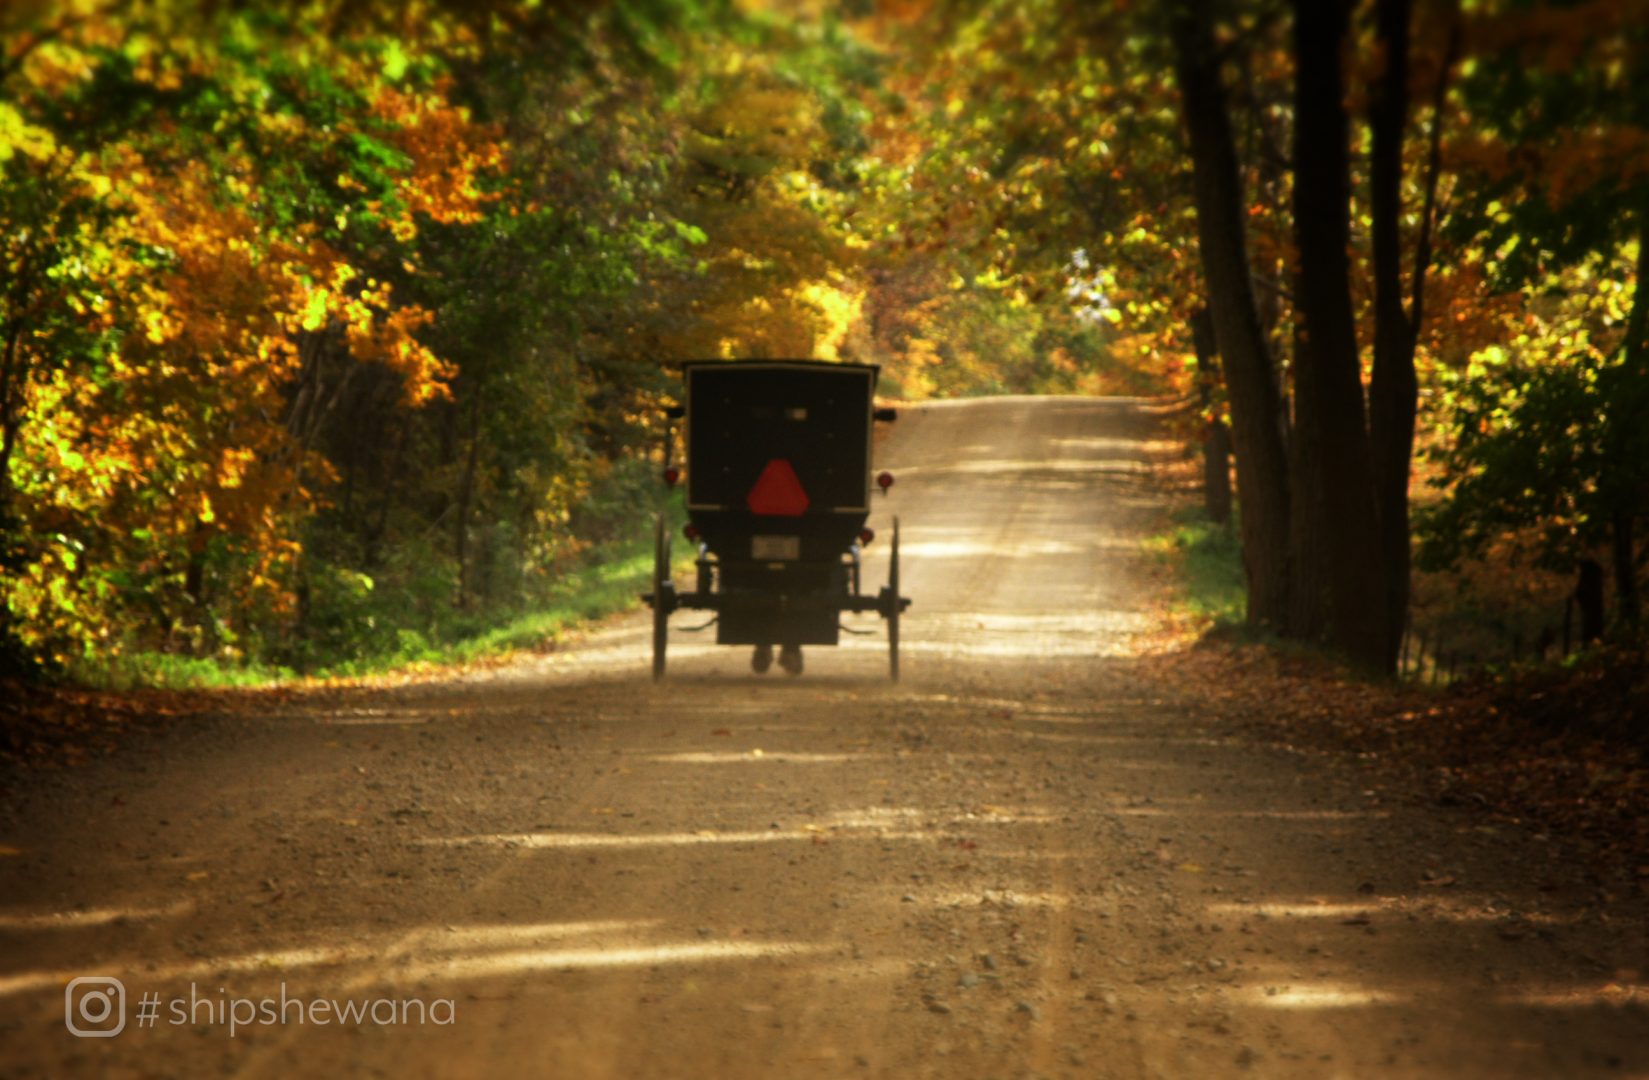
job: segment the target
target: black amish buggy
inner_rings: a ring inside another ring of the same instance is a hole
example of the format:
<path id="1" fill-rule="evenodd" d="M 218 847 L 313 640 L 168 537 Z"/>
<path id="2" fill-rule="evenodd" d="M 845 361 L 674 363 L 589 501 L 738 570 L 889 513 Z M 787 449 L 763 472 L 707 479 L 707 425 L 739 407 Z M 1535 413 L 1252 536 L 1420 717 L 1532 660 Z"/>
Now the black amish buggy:
<path id="1" fill-rule="evenodd" d="M 653 610 L 653 676 L 659 680 L 665 673 L 669 615 L 682 608 L 712 612 L 714 618 L 693 630 L 716 628 L 717 644 L 754 646 L 752 668 L 759 674 L 768 671 L 778 646 L 780 667 L 792 675 L 801 674 L 803 645 L 837 645 L 841 630 L 841 613 L 878 613 L 887 623 L 891 678 L 899 678 L 899 617 L 911 601 L 899 595 L 899 525 L 894 518 L 888 584 L 873 595 L 861 592 L 860 553 L 875 536 L 865 525 L 870 510 L 872 422 L 895 420 L 896 411 L 873 406 L 878 367 L 817 361 L 749 360 L 684 363 L 685 404 L 669 413 L 686 421 L 687 538 L 698 546 L 694 590 L 677 593 L 671 577 L 670 533 L 661 514 L 656 523 L 652 591 L 643 597 Z M 894 479 L 884 471 L 875 480 L 884 495 Z M 667 464 L 666 481 L 674 485 L 681 472 Z"/>

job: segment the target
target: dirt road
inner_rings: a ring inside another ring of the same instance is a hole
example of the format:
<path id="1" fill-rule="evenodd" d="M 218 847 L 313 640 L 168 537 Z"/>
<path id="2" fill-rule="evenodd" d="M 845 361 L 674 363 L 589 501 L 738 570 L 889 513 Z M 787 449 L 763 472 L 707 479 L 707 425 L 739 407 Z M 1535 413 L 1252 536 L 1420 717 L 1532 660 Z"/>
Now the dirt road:
<path id="1" fill-rule="evenodd" d="M 1362 785 L 1354 768 L 1328 774 L 1243 742 L 1187 689 L 1148 675 L 1135 658 L 1161 575 L 1139 545 L 1161 522 L 1149 407 L 1132 401 L 998 399 L 908 409 L 879 455 L 899 481 L 877 510 L 869 581 L 880 581 L 892 514 L 904 522 L 905 681 L 889 685 L 881 635 L 808 652 L 805 676 L 751 675 L 746 654 L 674 635 L 668 683 L 648 682 L 646 620 L 630 615 L 551 655 L 445 683 L 344 694 L 134 741 L 120 757 L 25 783 L 0 808 L 0 1074 L 291 1075 L 638 1077 L 1649 1076 L 1641 925 L 1598 900 L 1532 837 Z M 76 1037 L 65 1027 L 65 985 L 88 975 L 122 980 L 124 1014 L 108 988 L 82 983 L 71 1020 L 115 1037 Z"/>

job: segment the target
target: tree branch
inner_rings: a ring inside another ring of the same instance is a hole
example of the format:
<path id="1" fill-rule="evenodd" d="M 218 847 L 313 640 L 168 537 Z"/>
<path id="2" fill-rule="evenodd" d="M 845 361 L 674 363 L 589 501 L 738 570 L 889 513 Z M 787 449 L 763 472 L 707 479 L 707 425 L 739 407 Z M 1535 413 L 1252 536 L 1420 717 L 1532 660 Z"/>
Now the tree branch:
<path id="1" fill-rule="evenodd" d="M 1443 112 L 1450 72 L 1458 58 L 1460 48 L 1461 28 L 1458 10 L 1456 10 L 1432 99 L 1432 117 L 1420 235 L 1417 242 L 1411 286 L 1410 317 L 1411 331 L 1417 338 L 1423 325 L 1424 303 L 1424 287 L 1432 256 L 1432 236 L 1438 215 L 1438 190 L 1441 173 L 1441 143 L 1444 118 Z"/>

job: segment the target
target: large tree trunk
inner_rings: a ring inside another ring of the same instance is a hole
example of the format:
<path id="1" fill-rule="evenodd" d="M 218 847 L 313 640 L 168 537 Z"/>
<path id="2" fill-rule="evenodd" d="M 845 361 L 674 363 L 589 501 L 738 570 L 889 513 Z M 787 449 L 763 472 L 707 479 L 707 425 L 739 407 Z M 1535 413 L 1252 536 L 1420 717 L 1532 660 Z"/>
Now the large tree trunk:
<path id="1" fill-rule="evenodd" d="M 4 336 L 4 345 L 0 349 L 0 530 L 8 527 L 12 491 L 10 475 L 10 463 L 21 427 L 22 405 L 26 392 L 20 345 L 24 327 L 22 319 L 14 319 L 6 329 Z"/>
<path id="2" fill-rule="evenodd" d="M 1243 558 L 1248 587 L 1248 624 L 1286 632 L 1291 561 L 1288 544 L 1289 494 L 1280 400 L 1274 363 L 1257 315 L 1247 252 L 1240 177 L 1218 57 L 1210 31 L 1212 17 L 1207 0 L 1181 0 L 1172 12 L 1172 31 L 1183 114 L 1192 153 L 1200 251 L 1215 331 L 1229 393 L 1237 471 Z"/>
<path id="3" fill-rule="evenodd" d="M 1403 142 L 1408 110 L 1409 34 L 1411 0 L 1379 0 L 1376 13 L 1378 38 L 1387 66 L 1374 85 L 1370 107 L 1372 248 L 1375 284 L 1375 355 L 1370 387 L 1370 431 L 1380 543 L 1384 564 L 1387 611 L 1387 668 L 1394 666 L 1406 617 L 1411 556 L 1408 495 L 1418 391 L 1414 361 L 1418 326 L 1404 306 L 1400 227 L 1402 211 L 1401 187 Z M 1426 269 L 1416 260 L 1416 319 Z M 1441 115 L 1433 117 L 1434 131 L 1441 122 Z"/>
<path id="4" fill-rule="evenodd" d="M 1403 148 L 1409 101 L 1411 0 L 1377 0 L 1377 35 L 1388 64 L 1373 87 L 1370 105 L 1372 242 L 1375 283 L 1375 355 L 1370 388 L 1370 428 L 1381 544 L 1386 561 L 1388 651 L 1394 665 L 1407 619 L 1411 560 L 1408 495 L 1418 397 L 1414 357 L 1424 318 L 1425 283 L 1430 267 L 1441 170 L 1441 140 L 1448 75 L 1458 55 L 1461 37 L 1457 4 L 1432 99 L 1432 114 L 1419 233 L 1415 248 L 1408 310 L 1404 312 L 1401 243 Z"/>
<path id="5" fill-rule="evenodd" d="M 1589 557 L 1581 560 L 1578 570 L 1578 579 L 1573 598 L 1581 616 L 1580 640 L 1584 643 L 1592 643 L 1601 639 L 1605 626 L 1605 577 L 1602 565 Z"/>
<path id="6" fill-rule="evenodd" d="M 472 583 L 470 572 L 469 549 L 469 524 L 478 468 L 482 420 L 480 380 L 478 378 L 473 391 L 468 449 L 458 491 L 454 538 L 454 554 L 457 567 L 457 585 L 456 606 L 461 609 L 468 609 Z"/>
<path id="7" fill-rule="evenodd" d="M 1623 345 L 1619 387 L 1612 400 L 1607 449 L 1610 460 L 1610 486 L 1616 490 L 1611 525 L 1612 559 L 1616 588 L 1618 618 L 1626 627 L 1635 628 L 1640 620 L 1640 599 L 1637 585 L 1636 522 L 1649 497 L 1649 465 L 1645 464 L 1649 439 L 1643 435 L 1642 421 L 1649 407 L 1649 192 L 1642 198 L 1638 215 L 1638 255 L 1632 307 L 1629 313 Z"/>
<path id="8" fill-rule="evenodd" d="M 1296 108 L 1294 139 L 1294 226 L 1299 255 L 1297 306 L 1302 329 L 1296 387 L 1296 430 L 1313 450 L 1299 455 L 1300 481 L 1310 492 L 1299 499 L 1299 511 L 1312 516 L 1299 530 L 1322 538 L 1315 551 L 1325 562 L 1326 641 L 1358 664 L 1389 671 L 1387 582 L 1376 520 L 1374 478 L 1350 287 L 1349 244 L 1349 161 L 1342 53 L 1350 9 L 1344 0 L 1295 0 Z"/>
<path id="9" fill-rule="evenodd" d="M 1640 618 L 1640 604 L 1636 580 L 1634 526 L 1634 516 L 1629 510 L 1619 510 L 1612 516 L 1612 558 L 1616 589 L 1618 621 L 1625 627 L 1636 628 Z"/>
<path id="10" fill-rule="evenodd" d="M 1203 442 L 1205 511 L 1210 520 L 1222 525 L 1229 525 L 1232 509 L 1232 494 L 1230 480 L 1231 437 L 1229 428 L 1216 413 L 1207 422 Z M 1200 406 L 1206 413 L 1212 409 L 1215 392 L 1219 382 L 1219 357 L 1211 313 L 1207 307 L 1202 307 L 1194 314 L 1192 322 L 1193 339 L 1197 357 L 1197 379 Z"/>
<path id="11" fill-rule="evenodd" d="M 1320 396 L 1315 387 L 1315 369 L 1297 361 L 1293 368 L 1294 408 L 1292 438 L 1288 443 L 1291 490 L 1290 544 L 1293 555 L 1289 635 L 1305 641 L 1324 641 L 1330 627 L 1332 566 L 1324 533 L 1327 512 L 1324 507 L 1325 486 L 1314 471 L 1324 455 L 1321 426 L 1313 415 L 1302 411 L 1302 404 L 1316 400 Z M 1295 322 L 1294 355 L 1298 358 L 1306 352 L 1300 324 Z"/>

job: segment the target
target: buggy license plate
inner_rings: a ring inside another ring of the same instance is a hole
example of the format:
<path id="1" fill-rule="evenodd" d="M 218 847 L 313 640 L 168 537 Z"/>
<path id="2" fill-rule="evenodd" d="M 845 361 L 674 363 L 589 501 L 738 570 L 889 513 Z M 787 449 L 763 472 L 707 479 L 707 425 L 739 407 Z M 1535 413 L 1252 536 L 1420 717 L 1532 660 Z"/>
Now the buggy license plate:
<path id="1" fill-rule="evenodd" d="M 752 539 L 752 558 L 761 561 L 791 561 L 798 560 L 800 556 L 800 538 L 795 536 L 754 535 Z"/>

